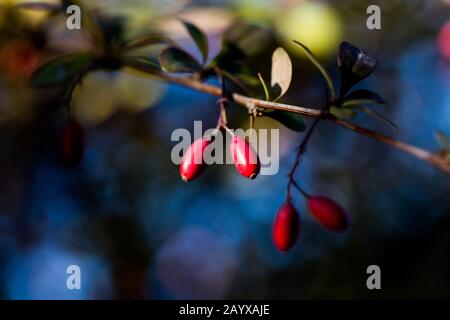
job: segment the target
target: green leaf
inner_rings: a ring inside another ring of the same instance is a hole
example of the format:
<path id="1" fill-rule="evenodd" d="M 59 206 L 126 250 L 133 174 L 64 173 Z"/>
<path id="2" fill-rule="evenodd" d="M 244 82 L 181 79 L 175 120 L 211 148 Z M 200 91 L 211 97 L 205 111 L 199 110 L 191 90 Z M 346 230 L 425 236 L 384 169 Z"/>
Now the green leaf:
<path id="1" fill-rule="evenodd" d="M 268 89 L 266 84 L 260 73 L 258 73 L 258 77 L 261 84 L 263 88 L 265 95 L 266 102 L 267 101 L 269 101 L 270 97 Z"/>
<path id="2" fill-rule="evenodd" d="M 275 99 L 275 101 L 282 97 L 287 91 L 290 85 L 292 77 L 292 64 L 289 56 L 285 50 L 281 47 L 278 47 L 273 53 L 272 57 L 271 80 L 271 85 L 272 89 L 276 88 L 280 91 Z"/>
<path id="3" fill-rule="evenodd" d="M 171 40 L 164 36 L 160 35 L 152 34 L 154 35 L 148 35 L 139 37 L 132 40 L 130 40 L 122 44 L 121 46 L 123 50 L 130 50 L 148 46 L 158 44 L 167 43 L 171 43 Z"/>
<path id="4" fill-rule="evenodd" d="M 386 102 L 377 94 L 376 93 L 369 90 L 364 89 L 360 89 L 351 92 L 344 98 L 344 102 L 342 105 L 344 106 L 346 102 L 351 101 L 366 101 L 368 102 L 363 102 L 358 104 L 386 104 Z M 352 104 L 354 103 L 349 103 Z"/>
<path id="5" fill-rule="evenodd" d="M 376 93 L 372 91 L 365 89 L 359 89 L 349 93 L 345 98 L 346 99 L 368 99 L 376 101 L 379 104 L 386 104 L 386 103 L 383 98 L 382 98 Z"/>
<path id="6" fill-rule="evenodd" d="M 340 68 L 342 73 L 347 74 L 351 74 L 355 75 L 356 81 L 360 81 L 368 76 L 373 72 L 377 65 L 377 60 L 374 58 L 368 55 L 362 50 L 351 44 L 345 41 L 343 41 L 340 46 L 339 50 L 338 59 L 338 64 Z"/>
<path id="7" fill-rule="evenodd" d="M 350 100 L 346 100 L 340 105 L 344 108 L 350 108 L 359 106 L 364 105 L 383 104 L 378 101 L 379 100 L 371 99 L 348 99 Z"/>
<path id="8" fill-rule="evenodd" d="M 251 95 L 249 90 L 244 82 L 247 82 L 244 80 L 246 75 L 239 75 L 244 78 L 244 79 L 241 78 L 236 75 L 236 76 L 224 70 L 222 70 L 222 72 L 223 76 L 234 84 L 247 95 Z"/>
<path id="9" fill-rule="evenodd" d="M 435 134 L 435 138 L 438 143 L 440 148 L 445 151 L 450 152 L 450 139 L 444 133 L 440 131 L 436 131 Z"/>
<path id="10" fill-rule="evenodd" d="M 30 86 L 38 88 L 56 86 L 70 80 L 78 73 L 84 70 L 88 66 L 92 59 L 92 55 L 89 53 L 76 53 L 74 54 L 64 55 L 48 62 L 38 68 L 32 75 L 29 81 Z"/>
<path id="11" fill-rule="evenodd" d="M 201 53 L 203 58 L 203 62 L 207 62 L 206 61 L 208 57 L 208 41 L 207 37 L 198 27 L 191 23 L 183 20 L 181 20 L 181 21 L 196 44 Z"/>
<path id="12" fill-rule="evenodd" d="M 155 61 L 147 57 L 129 57 L 131 58 L 126 58 L 124 62 L 124 65 L 143 72 L 151 74 L 154 74 L 162 70 L 161 69 L 157 61 Z"/>
<path id="13" fill-rule="evenodd" d="M 98 13 L 93 14 L 94 20 L 101 32 L 105 48 L 109 51 L 110 50 L 116 50 L 116 48 L 120 47 L 120 44 L 124 42 L 126 29 L 126 18 L 123 16 L 112 16 L 104 14 Z"/>
<path id="14" fill-rule="evenodd" d="M 330 75 L 326 69 L 317 59 L 311 51 L 306 46 L 299 42 L 295 40 L 293 40 L 293 42 L 300 46 L 304 51 L 307 56 L 310 60 L 317 68 L 320 72 L 324 78 L 327 84 L 328 88 L 330 92 L 330 97 L 331 101 L 334 101 L 335 97 L 335 89 Z"/>
<path id="15" fill-rule="evenodd" d="M 222 40 L 222 47 L 220 53 L 213 59 L 208 67 L 213 69 L 216 66 L 220 67 L 220 69 L 225 70 L 229 72 L 234 74 L 239 73 L 247 73 L 248 66 L 244 62 L 245 57 L 246 57 L 245 53 L 232 43 L 228 42 L 224 37 Z"/>
<path id="16" fill-rule="evenodd" d="M 201 71 L 202 67 L 193 57 L 186 52 L 178 48 L 174 47 L 170 47 L 161 51 L 158 58 L 161 66 L 164 71 L 171 72 L 176 72 L 185 73 L 183 72 L 191 73 Z"/>
<path id="17" fill-rule="evenodd" d="M 338 58 L 338 65 L 340 69 L 341 84 L 340 89 L 340 97 L 344 96 L 352 86 L 366 78 L 373 72 L 377 65 L 377 60 L 371 56 L 367 55 L 364 51 L 345 41 L 340 44 Z"/>
<path id="18" fill-rule="evenodd" d="M 252 75 L 241 73 L 237 73 L 239 74 L 235 74 L 235 78 L 236 77 L 241 80 L 248 85 L 257 87 L 260 83 L 259 79 L 256 77 Z"/>
<path id="19" fill-rule="evenodd" d="M 271 44 L 274 39 L 274 34 L 272 30 L 267 27 L 263 27 L 259 25 L 245 22 L 237 22 L 230 27 L 223 35 L 223 43 L 231 44 L 239 49 L 244 55 L 249 56 L 254 56 L 262 51 L 267 48 Z"/>
<path id="20" fill-rule="evenodd" d="M 335 106 L 331 106 L 330 109 L 330 113 L 336 117 L 340 119 L 349 119 L 356 115 L 356 112 L 352 109 L 348 109 L 340 108 Z"/>
<path id="21" fill-rule="evenodd" d="M 365 106 L 359 106 L 358 109 L 370 116 L 380 121 L 387 126 L 396 131 L 398 129 L 397 125 L 390 120 L 385 117 L 377 112 Z"/>
<path id="22" fill-rule="evenodd" d="M 306 129 L 306 125 L 303 119 L 300 115 L 295 113 L 278 110 L 268 112 L 264 112 L 264 115 L 278 121 L 284 125 L 288 128 L 294 131 L 301 132 L 305 130 Z"/>

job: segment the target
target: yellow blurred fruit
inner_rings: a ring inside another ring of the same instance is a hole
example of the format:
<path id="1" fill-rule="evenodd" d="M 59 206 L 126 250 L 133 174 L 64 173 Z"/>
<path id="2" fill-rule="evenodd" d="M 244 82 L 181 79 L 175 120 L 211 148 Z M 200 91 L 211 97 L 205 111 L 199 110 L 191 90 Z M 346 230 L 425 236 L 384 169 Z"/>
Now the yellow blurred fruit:
<path id="1" fill-rule="evenodd" d="M 121 109 L 131 112 L 140 112 L 150 107 L 159 101 L 163 94 L 164 90 L 164 85 L 157 81 L 148 78 L 140 77 L 120 71 L 109 72 L 105 71 L 98 71 L 90 73 L 83 79 L 82 84 L 77 87 L 74 93 L 72 106 L 75 117 L 86 126 L 93 126 L 105 120 L 115 112 Z"/>
<path id="2" fill-rule="evenodd" d="M 239 17 L 244 19 L 247 21 L 257 23 L 264 23 L 272 20 L 274 13 L 273 9 L 274 5 L 270 0 L 248 0 L 244 1 L 238 0 L 233 0 L 232 3 L 234 9 Z"/>
<path id="3" fill-rule="evenodd" d="M 19 8 L 18 12 L 23 20 L 28 24 L 32 26 L 37 26 L 44 22 L 49 16 L 49 11 L 43 10 L 27 9 Z M 52 5 L 57 5 L 61 4 L 61 0 L 0 0 L 0 2 L 9 5 L 17 5 L 23 3 L 46 3 Z"/>
<path id="4" fill-rule="evenodd" d="M 325 57 L 335 53 L 336 49 L 342 38 L 343 31 L 342 22 L 337 12 L 331 7 L 324 3 L 308 1 L 287 9 L 283 12 L 277 15 L 276 22 L 277 29 L 287 46 L 293 49 L 292 52 L 298 52 L 300 55 L 302 51 L 291 41 L 296 40 L 306 45 L 316 56 Z"/>
<path id="5" fill-rule="evenodd" d="M 122 72 L 120 80 L 117 87 L 120 97 L 119 97 L 122 102 L 122 109 L 132 112 L 140 112 L 152 106 L 160 100 L 165 90 L 165 86 L 161 82 L 151 79 L 140 77 L 127 73 Z"/>
<path id="6" fill-rule="evenodd" d="M 116 76 L 113 72 L 106 72 L 100 71 L 96 72 L 90 73 L 84 77 L 82 84 L 78 86 L 74 92 L 72 100 L 72 111 L 76 118 L 82 123 L 87 126 L 94 125 L 103 121 L 111 115 L 118 107 L 115 102 L 113 86 L 114 88 Z"/>

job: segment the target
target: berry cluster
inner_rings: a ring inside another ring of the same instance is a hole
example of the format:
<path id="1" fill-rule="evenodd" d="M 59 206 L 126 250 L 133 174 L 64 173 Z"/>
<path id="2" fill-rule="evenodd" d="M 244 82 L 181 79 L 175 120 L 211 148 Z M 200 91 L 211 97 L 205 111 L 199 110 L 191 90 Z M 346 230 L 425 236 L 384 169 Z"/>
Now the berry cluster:
<path id="1" fill-rule="evenodd" d="M 233 135 L 230 145 L 230 152 L 232 156 L 234 165 L 239 173 L 243 176 L 250 179 L 255 179 L 260 170 L 260 162 L 257 154 L 255 151 L 247 141 L 239 136 Z M 203 155 L 206 149 L 211 142 L 211 138 L 207 137 L 194 141 L 184 154 L 180 167 L 180 177 L 186 182 L 195 179 L 204 169 L 206 165 L 203 159 Z"/>
<path id="2" fill-rule="evenodd" d="M 299 237 L 300 229 L 300 216 L 293 205 L 290 197 L 289 196 L 285 203 L 281 206 L 276 215 L 273 226 L 272 235 L 273 242 L 276 248 L 280 251 L 285 252 L 295 245 Z M 337 203 L 328 197 L 322 196 L 311 196 L 303 192 L 302 193 L 306 199 L 308 208 L 311 214 L 321 225 L 330 230 L 335 231 L 342 231 L 346 229 L 348 225 L 348 216 L 344 209 Z"/>
<path id="3" fill-rule="evenodd" d="M 312 131 L 315 127 L 315 123 L 307 134 L 303 143 L 297 155 L 297 160 L 292 169 L 289 178 L 287 197 L 285 203 L 281 206 L 276 215 L 274 220 L 272 234 L 273 243 L 279 251 L 284 252 L 288 250 L 295 245 L 299 237 L 300 229 L 300 216 L 292 203 L 291 186 L 295 186 L 306 199 L 308 208 L 313 217 L 323 226 L 328 229 L 334 231 L 342 231 L 346 229 L 348 225 L 348 216 L 344 209 L 338 204 L 330 198 L 323 196 L 312 196 L 306 193 L 293 179 L 293 175 L 299 165 L 300 157 Z M 223 128 L 233 136 L 229 147 L 233 162 L 238 172 L 243 176 L 250 179 L 255 179 L 260 170 L 260 162 L 257 154 L 250 144 L 246 140 L 235 134 L 223 123 L 223 113 L 219 119 L 217 129 Z M 205 151 L 212 141 L 212 137 L 208 136 L 197 140 L 192 143 L 186 151 L 183 156 L 180 167 L 180 176 L 186 182 L 196 179 L 206 167 L 204 159 Z"/>

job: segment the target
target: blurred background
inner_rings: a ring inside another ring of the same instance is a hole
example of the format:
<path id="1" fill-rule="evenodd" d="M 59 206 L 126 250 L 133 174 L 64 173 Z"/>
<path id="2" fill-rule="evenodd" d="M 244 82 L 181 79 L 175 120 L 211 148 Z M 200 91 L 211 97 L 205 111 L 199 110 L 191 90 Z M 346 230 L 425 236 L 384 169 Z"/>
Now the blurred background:
<path id="1" fill-rule="evenodd" d="M 302 217 L 300 241 L 287 255 L 278 253 L 271 242 L 273 217 L 285 198 L 286 176 L 294 161 L 294 150 L 303 136 L 267 118 L 258 119 L 257 126 L 265 128 L 280 127 L 280 173 L 275 176 L 261 176 L 250 182 L 239 175 L 231 165 L 210 166 L 197 181 L 186 184 L 179 177 L 178 167 L 170 161 L 172 131 L 180 127 L 192 130 L 194 120 L 202 120 L 204 128 L 215 125 L 218 114 L 216 98 L 124 70 L 92 72 L 74 92 L 73 113 L 86 130 L 86 152 L 80 167 L 67 168 L 60 157 L 61 131 L 66 119 L 61 106 L 61 89 L 29 89 L 27 80 L 36 67 L 62 53 L 88 50 L 96 45 L 82 31 L 67 31 L 64 16 L 41 10 L 16 9 L 17 0 L 0 0 L 0 298 L 7 299 L 266 299 L 450 298 L 450 179 L 446 174 L 385 145 L 324 122 L 314 134 L 297 177 L 301 185 L 311 193 L 328 195 L 342 204 L 351 215 L 352 227 L 343 234 L 332 234 L 313 221 L 299 195 L 293 200 Z M 254 76 L 259 72 L 269 79 L 271 51 L 280 45 L 286 48 L 294 64 L 293 83 L 283 102 L 319 108 L 323 103 L 323 80 L 301 51 L 290 44 L 292 39 L 302 41 L 328 66 L 337 81 L 336 49 L 343 39 L 355 44 L 380 60 L 376 72 L 358 86 L 376 91 L 389 103 L 379 111 L 399 125 L 398 133 L 361 115 L 353 121 L 430 150 L 439 149 L 433 134 L 437 130 L 450 134 L 450 1 L 393 0 L 389 1 L 201 0 L 126 0 L 83 1 L 84 7 L 121 20 L 125 38 L 132 38 L 155 28 L 163 30 L 195 56 L 201 55 L 176 18 L 183 17 L 207 33 L 210 44 L 210 58 L 219 52 L 223 32 L 238 22 L 266 30 L 265 37 L 247 37 L 246 48 Z M 72 264 L 80 265 L 82 290 L 66 290 L 66 267 Z M 382 290 L 366 289 L 366 267 L 372 264 L 380 265 Z M 373 3 L 381 7 L 381 30 L 366 29 L 366 8 Z M 230 109 L 230 126 L 247 128 L 249 122 L 243 108 Z"/>

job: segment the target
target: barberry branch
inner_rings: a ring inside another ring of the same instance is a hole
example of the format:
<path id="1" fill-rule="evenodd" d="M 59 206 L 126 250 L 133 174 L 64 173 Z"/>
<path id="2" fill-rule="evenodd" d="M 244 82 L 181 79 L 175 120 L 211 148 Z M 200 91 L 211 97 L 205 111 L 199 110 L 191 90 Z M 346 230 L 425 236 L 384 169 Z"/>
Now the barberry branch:
<path id="1" fill-rule="evenodd" d="M 429 164 L 439 169 L 450 175 L 450 163 L 446 158 L 442 157 L 437 154 L 409 144 L 405 143 L 394 138 L 357 125 L 348 121 L 337 118 L 332 115 L 326 110 L 321 110 L 262 100 L 245 96 L 238 93 L 230 93 L 229 98 L 236 103 L 247 108 L 250 106 L 258 107 L 264 109 L 280 110 L 299 114 L 305 116 L 327 120 L 347 129 L 358 133 L 389 145 Z M 222 91 L 219 87 L 201 82 L 190 77 L 177 77 L 161 72 L 155 73 L 155 69 L 151 72 L 160 79 L 170 83 L 176 84 L 201 92 L 220 97 L 222 96 Z"/>

